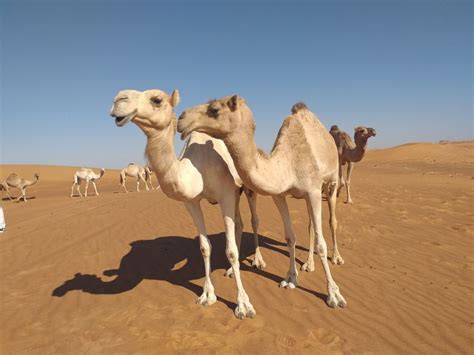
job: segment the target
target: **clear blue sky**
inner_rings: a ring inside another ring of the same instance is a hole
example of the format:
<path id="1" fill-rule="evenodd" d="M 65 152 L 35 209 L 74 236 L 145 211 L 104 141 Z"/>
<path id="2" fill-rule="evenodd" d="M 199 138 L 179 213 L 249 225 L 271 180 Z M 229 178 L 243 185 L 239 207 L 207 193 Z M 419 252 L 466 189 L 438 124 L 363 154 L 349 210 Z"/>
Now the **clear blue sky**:
<path id="1" fill-rule="evenodd" d="M 246 98 L 254 113 L 257 124 L 256 144 L 267 150 L 271 147 L 281 123 L 295 102 L 302 100 L 316 113 L 327 127 L 335 123 L 352 134 L 353 126 L 364 125 L 376 128 L 379 135 L 369 142 L 371 147 L 385 147 L 413 141 L 463 140 L 473 138 L 472 84 L 473 36 L 473 9 L 470 1 L 314 1 L 310 2 L 228 1 L 46 1 L 0 0 L 1 42 L 1 162 L 119 167 L 130 162 L 143 162 L 145 137 L 134 124 L 118 129 L 109 115 L 112 99 L 119 90 L 159 88 L 169 92 L 177 87 L 182 92 L 178 114 L 185 108 L 213 98 L 236 93 Z"/>

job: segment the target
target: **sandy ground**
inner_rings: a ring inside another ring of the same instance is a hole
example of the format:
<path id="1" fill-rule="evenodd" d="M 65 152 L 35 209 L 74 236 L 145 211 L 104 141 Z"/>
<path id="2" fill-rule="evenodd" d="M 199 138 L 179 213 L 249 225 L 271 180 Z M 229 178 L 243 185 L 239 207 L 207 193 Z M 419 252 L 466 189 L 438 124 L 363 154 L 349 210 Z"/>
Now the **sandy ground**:
<path id="1" fill-rule="evenodd" d="M 320 263 L 312 274 L 300 272 L 298 289 L 292 290 L 279 289 L 278 285 L 289 267 L 281 220 L 270 198 L 259 196 L 260 240 L 267 268 L 261 272 L 248 266 L 252 251 L 251 234 L 245 233 L 241 252 L 243 283 L 258 313 L 255 319 L 237 320 L 233 315 L 236 297 L 235 280 L 222 276 L 228 265 L 224 255 L 223 223 L 217 206 L 203 203 L 208 231 L 213 245 L 212 267 L 218 302 L 208 308 L 194 304 L 203 284 L 203 265 L 194 226 L 183 204 L 166 198 L 160 190 L 128 194 L 118 193 L 118 172 L 109 170 L 98 184 L 100 197 L 69 198 L 73 168 L 40 166 L 1 166 L 1 179 L 13 171 L 30 178 L 35 171 L 41 173 L 40 181 L 28 190 L 29 202 L 2 201 L 7 221 L 7 231 L 0 235 L 1 322 L 0 341 L 2 354 L 27 353 L 173 353 L 177 352 L 230 353 L 473 353 L 474 339 L 474 241 L 473 194 L 474 142 L 452 144 L 416 144 L 368 152 L 364 161 L 356 165 L 352 185 L 354 205 L 344 205 L 345 193 L 338 200 L 340 251 L 346 262 L 343 266 L 331 266 L 333 275 L 348 303 L 347 309 L 330 309 L 325 305 L 326 287 Z M 303 201 L 288 199 L 298 239 L 297 259 L 300 264 L 306 260 L 308 243 L 306 206 Z M 251 231 L 247 203 L 241 201 L 246 233 Z M 326 205 L 324 211 L 324 231 L 327 242 L 331 246 Z"/>

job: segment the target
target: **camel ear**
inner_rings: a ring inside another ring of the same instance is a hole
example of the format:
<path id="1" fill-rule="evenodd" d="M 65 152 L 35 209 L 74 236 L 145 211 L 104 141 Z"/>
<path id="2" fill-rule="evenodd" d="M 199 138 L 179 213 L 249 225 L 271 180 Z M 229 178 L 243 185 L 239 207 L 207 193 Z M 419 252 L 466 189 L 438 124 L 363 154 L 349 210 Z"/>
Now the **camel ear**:
<path id="1" fill-rule="evenodd" d="M 180 100 L 180 95 L 178 90 L 174 90 L 172 94 L 171 93 L 170 104 L 174 107 L 175 107 L 179 104 Z"/>
<path id="2" fill-rule="evenodd" d="M 236 110 L 238 106 L 238 103 L 239 99 L 238 95 L 234 95 L 227 101 L 227 105 L 232 112 Z"/>

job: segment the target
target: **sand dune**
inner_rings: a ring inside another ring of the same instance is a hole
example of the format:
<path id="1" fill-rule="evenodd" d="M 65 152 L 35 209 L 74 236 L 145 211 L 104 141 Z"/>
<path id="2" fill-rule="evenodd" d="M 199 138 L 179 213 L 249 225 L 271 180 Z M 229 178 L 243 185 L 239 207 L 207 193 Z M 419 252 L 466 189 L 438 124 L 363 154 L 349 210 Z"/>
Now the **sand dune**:
<path id="1" fill-rule="evenodd" d="M 234 280 L 222 276 L 228 266 L 224 253 L 225 241 L 219 208 L 203 202 L 207 228 L 213 245 L 212 268 L 218 302 L 210 307 L 197 306 L 194 302 L 201 291 L 204 271 L 194 225 L 183 204 L 166 198 L 161 191 L 119 194 L 118 171 L 108 170 L 98 185 L 100 197 L 68 198 L 75 168 L 43 166 L 0 166 L 0 179 L 14 171 L 29 178 L 38 171 L 41 181 L 27 190 L 28 203 L 1 202 L 7 221 L 7 231 L 0 236 L 1 353 L 172 353 L 176 352 L 263 353 L 472 353 L 474 316 L 473 296 L 474 284 L 473 141 L 457 144 L 415 144 L 368 152 L 366 159 L 355 167 L 352 185 L 354 206 L 344 205 L 344 193 L 337 202 L 340 251 L 346 262 L 343 266 L 332 266 L 333 275 L 348 303 L 347 309 L 330 309 L 325 305 L 326 288 L 320 263 L 313 273 L 300 273 L 298 289 L 281 290 L 277 287 L 289 267 L 281 220 L 270 198 L 259 196 L 260 239 L 267 268 L 261 271 L 251 268 L 252 241 L 249 232 L 244 235 L 241 255 L 243 283 L 257 311 L 256 319 L 240 321 L 233 316 L 236 294 Z M 302 201 L 290 199 L 289 204 L 297 235 L 297 257 L 300 264 L 306 260 L 308 243 L 306 207 Z M 247 203 L 241 203 L 246 233 L 251 231 Z M 325 207 L 323 230 L 330 247 L 330 235 Z"/>

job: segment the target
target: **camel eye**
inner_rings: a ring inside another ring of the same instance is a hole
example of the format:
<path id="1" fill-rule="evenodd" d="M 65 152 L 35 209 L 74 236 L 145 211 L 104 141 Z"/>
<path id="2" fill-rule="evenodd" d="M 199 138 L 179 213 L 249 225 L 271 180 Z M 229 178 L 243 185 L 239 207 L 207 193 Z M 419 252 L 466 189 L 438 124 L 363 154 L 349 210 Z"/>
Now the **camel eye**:
<path id="1" fill-rule="evenodd" d="M 208 108 L 208 116 L 215 118 L 217 118 L 217 117 L 219 113 L 219 109 L 215 108 Z"/>
<path id="2" fill-rule="evenodd" d="M 159 97 L 153 97 L 150 99 L 151 103 L 153 103 L 155 105 L 160 105 L 162 103 L 162 99 Z"/>

